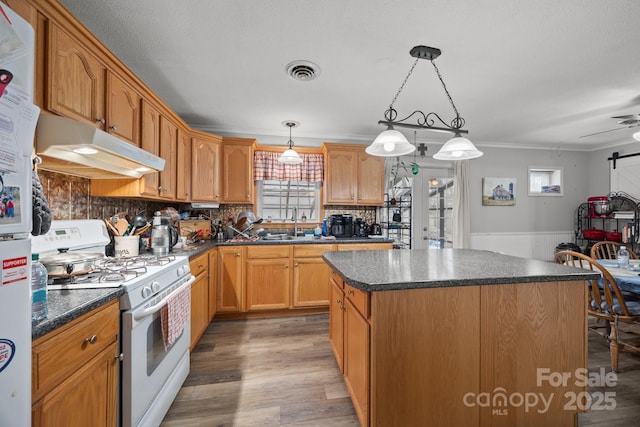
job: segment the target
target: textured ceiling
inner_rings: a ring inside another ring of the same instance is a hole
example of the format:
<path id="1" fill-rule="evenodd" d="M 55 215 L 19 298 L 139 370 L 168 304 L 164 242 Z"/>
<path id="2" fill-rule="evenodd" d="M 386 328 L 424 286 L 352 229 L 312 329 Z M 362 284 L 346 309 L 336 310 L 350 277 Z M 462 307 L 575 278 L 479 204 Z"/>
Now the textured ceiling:
<path id="1" fill-rule="evenodd" d="M 619 124 L 612 116 L 640 113 L 640 56 L 636 51 L 640 33 L 640 1 L 636 0 L 402 0 L 242 0 L 188 0 L 180 2 L 165 0 L 60 0 L 76 16 L 191 126 L 223 135 L 256 136 L 261 143 L 286 145 L 289 130 L 280 123 L 290 119 L 302 124 L 292 132 L 296 145 L 318 145 L 322 141 L 348 141 L 367 144 L 384 128 L 378 124 L 414 61 L 408 50 L 420 44 L 441 48 L 443 54 L 435 61 L 469 132 L 468 137 L 479 146 L 517 146 L 582 149 L 588 150 L 628 143 L 634 130 Z M 420 61 L 394 105 L 401 117 L 415 110 L 434 111 L 449 122 L 455 115 L 429 61 Z M 322 71 L 316 80 L 302 82 L 291 79 L 285 71 L 286 64 L 299 59 L 317 63 Z M 445 141 L 446 135 L 419 130 L 417 142 Z M 409 140 L 414 140 L 413 131 L 404 131 Z M 584 135 L 613 130 L 599 135 L 579 138 Z"/>

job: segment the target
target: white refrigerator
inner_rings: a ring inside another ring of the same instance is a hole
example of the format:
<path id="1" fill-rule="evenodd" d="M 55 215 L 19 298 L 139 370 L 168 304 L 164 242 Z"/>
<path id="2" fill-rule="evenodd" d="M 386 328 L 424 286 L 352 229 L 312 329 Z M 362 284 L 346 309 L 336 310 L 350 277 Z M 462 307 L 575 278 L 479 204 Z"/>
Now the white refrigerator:
<path id="1" fill-rule="evenodd" d="M 34 32 L 30 24 L 0 2 L 0 259 L 1 263 L 0 274 L 0 426 L 31 426 L 31 302 L 30 283 L 32 211 L 32 163 L 33 137 L 39 110 L 33 104 L 34 60 Z"/>

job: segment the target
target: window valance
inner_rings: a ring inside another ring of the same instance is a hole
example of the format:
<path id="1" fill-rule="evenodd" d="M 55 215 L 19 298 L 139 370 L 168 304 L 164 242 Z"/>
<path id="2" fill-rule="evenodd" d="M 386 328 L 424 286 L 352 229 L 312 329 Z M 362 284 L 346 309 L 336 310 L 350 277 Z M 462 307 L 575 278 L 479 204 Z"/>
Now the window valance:
<path id="1" fill-rule="evenodd" d="M 299 154 L 302 159 L 302 163 L 297 165 L 283 164 L 278 162 L 277 160 L 281 153 L 268 151 L 254 151 L 254 180 L 261 180 L 299 181 L 316 182 L 323 182 L 324 158 L 322 154 L 311 154 L 301 153 Z"/>

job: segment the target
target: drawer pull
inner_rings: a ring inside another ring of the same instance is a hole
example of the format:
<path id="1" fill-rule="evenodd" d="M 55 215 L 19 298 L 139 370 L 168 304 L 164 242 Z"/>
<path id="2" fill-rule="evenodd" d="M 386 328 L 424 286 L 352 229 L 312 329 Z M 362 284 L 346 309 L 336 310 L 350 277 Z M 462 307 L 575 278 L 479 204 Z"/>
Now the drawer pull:
<path id="1" fill-rule="evenodd" d="M 97 335 L 94 335 L 89 338 L 85 338 L 84 341 L 86 343 L 90 344 L 94 344 L 96 343 L 98 338 Z"/>
<path id="2" fill-rule="evenodd" d="M 352 290 L 348 290 L 347 293 L 349 295 L 354 295 L 354 291 Z"/>
<path id="3" fill-rule="evenodd" d="M 117 355 L 113 358 L 117 361 L 123 361 L 124 357 L 123 353 L 121 353 Z"/>
<path id="4" fill-rule="evenodd" d="M 336 301 L 339 305 L 340 304 L 342 303 L 341 299 L 337 299 Z"/>

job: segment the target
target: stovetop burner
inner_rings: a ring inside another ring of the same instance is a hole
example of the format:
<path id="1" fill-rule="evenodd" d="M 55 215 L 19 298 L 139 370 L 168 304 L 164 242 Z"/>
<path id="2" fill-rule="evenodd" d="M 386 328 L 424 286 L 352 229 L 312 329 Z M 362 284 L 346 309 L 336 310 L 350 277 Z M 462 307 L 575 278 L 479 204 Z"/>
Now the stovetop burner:
<path id="1" fill-rule="evenodd" d="M 97 260 L 94 269 L 86 273 L 62 277 L 50 277 L 48 283 L 49 289 L 67 289 L 98 288 L 119 287 L 147 274 L 150 268 L 152 269 L 163 266 L 175 261 L 176 257 L 173 255 L 159 255 L 146 254 L 130 257 L 107 257 Z"/>

